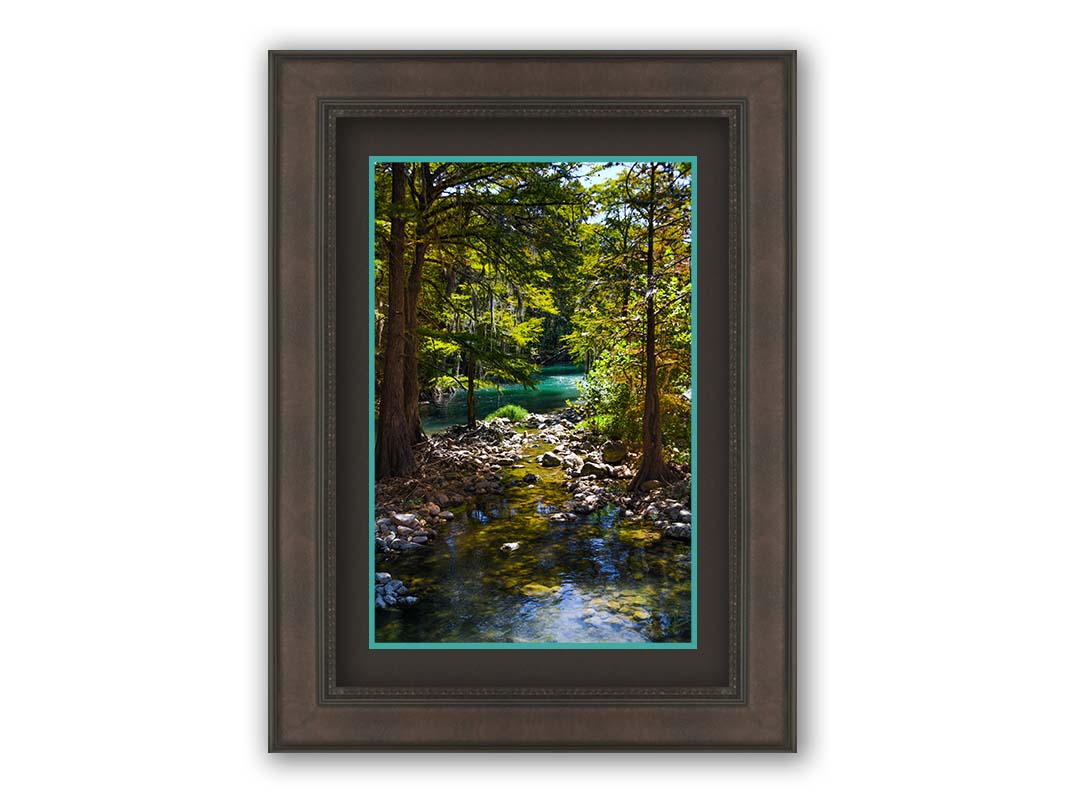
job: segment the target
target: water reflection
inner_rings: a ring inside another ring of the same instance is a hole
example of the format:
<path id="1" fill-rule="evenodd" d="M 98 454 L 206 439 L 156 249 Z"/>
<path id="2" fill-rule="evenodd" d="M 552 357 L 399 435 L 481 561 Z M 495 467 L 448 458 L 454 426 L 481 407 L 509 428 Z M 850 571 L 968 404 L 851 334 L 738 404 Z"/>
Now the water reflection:
<path id="1" fill-rule="evenodd" d="M 690 641 L 690 547 L 660 537 L 649 524 L 626 521 L 613 506 L 566 523 L 548 521 L 570 495 L 559 485 L 564 476 L 558 468 L 543 468 L 532 459 L 547 446 L 529 453 L 508 477 L 534 472 L 541 482 L 509 486 L 507 497 L 482 497 L 475 507 L 457 509 L 449 530 L 430 548 L 396 557 L 380 556 L 376 569 L 394 572 L 420 600 L 414 607 L 376 612 L 376 639 L 383 642 L 684 642 Z M 501 552 L 504 542 L 519 542 L 515 552 Z"/>

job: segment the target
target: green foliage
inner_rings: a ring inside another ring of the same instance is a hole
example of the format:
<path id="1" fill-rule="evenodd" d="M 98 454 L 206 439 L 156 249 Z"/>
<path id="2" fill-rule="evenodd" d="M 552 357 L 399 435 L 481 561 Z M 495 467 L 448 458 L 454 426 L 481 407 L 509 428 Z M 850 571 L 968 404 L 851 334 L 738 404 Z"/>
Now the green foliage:
<path id="1" fill-rule="evenodd" d="M 508 404 L 493 411 L 486 415 L 485 420 L 490 421 L 499 418 L 505 418 L 515 422 L 523 421 L 530 413 L 524 408 L 518 405 L 512 404 Z"/>
<path id="2" fill-rule="evenodd" d="M 635 164 L 592 189 L 598 204 L 597 221 L 583 224 L 583 258 L 577 271 L 577 283 L 585 287 L 577 296 L 571 318 L 572 330 L 561 339 L 570 352 L 589 365 L 588 377 L 580 389 L 579 403 L 587 417 L 587 426 L 598 435 L 619 437 L 632 444 L 640 443 L 643 411 L 645 359 L 644 344 L 647 302 L 650 298 L 656 314 L 655 347 L 663 438 L 679 460 L 688 458 L 690 411 L 689 402 L 683 394 L 691 384 L 690 345 L 690 221 L 689 168 L 687 164 L 657 164 L 654 174 L 648 164 Z M 648 235 L 650 214 L 653 229 L 652 272 L 648 273 Z"/>
<path id="3" fill-rule="evenodd" d="M 689 403 L 682 394 L 690 387 L 690 164 L 684 163 L 586 165 L 571 163 L 440 163 L 407 165 L 408 193 L 400 209 L 392 207 L 390 166 L 378 163 L 375 173 L 375 326 L 379 345 L 388 313 L 388 271 L 385 267 L 391 216 L 395 213 L 406 222 L 406 264 L 423 258 L 413 337 L 422 392 L 465 388 L 471 381 L 478 388 L 508 383 L 531 385 L 538 364 L 563 360 L 586 364 L 588 373 L 578 402 L 587 416 L 586 426 L 597 434 L 640 443 L 644 394 L 644 340 L 648 298 L 655 306 L 655 350 L 664 440 L 677 451 L 671 457 L 684 457 L 689 445 Z M 652 275 L 648 275 L 648 231 L 653 231 Z"/>

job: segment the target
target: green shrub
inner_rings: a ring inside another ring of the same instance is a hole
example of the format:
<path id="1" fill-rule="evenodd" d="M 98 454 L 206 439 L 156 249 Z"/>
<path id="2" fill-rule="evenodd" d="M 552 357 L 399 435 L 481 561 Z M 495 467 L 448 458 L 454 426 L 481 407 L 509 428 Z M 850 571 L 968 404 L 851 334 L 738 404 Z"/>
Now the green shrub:
<path id="1" fill-rule="evenodd" d="M 523 420 L 527 417 L 529 412 L 524 408 L 520 406 L 512 404 L 508 404 L 497 409 L 489 413 L 485 418 L 486 422 L 499 418 L 505 418 L 513 422 L 518 422 Z"/>

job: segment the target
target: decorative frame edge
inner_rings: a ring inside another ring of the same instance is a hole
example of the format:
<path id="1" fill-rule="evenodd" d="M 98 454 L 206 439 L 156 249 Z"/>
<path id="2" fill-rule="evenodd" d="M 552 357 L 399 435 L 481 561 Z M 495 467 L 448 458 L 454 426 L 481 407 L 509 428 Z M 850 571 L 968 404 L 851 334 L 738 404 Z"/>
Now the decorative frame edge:
<path id="1" fill-rule="evenodd" d="M 537 99 L 375 100 L 319 97 L 317 110 L 316 267 L 318 338 L 316 345 L 316 434 L 318 473 L 316 477 L 316 640 L 319 705 L 406 704 L 564 704 L 606 702 L 622 704 L 744 705 L 747 701 L 748 516 L 746 502 L 747 469 L 746 360 L 748 252 L 747 248 L 746 101 L 742 99 L 641 100 Z M 558 116 L 641 115 L 726 117 L 729 124 L 729 323 L 729 482 L 728 491 L 730 679 L 725 687 L 355 687 L 336 685 L 336 125 L 341 117 L 408 115 L 437 116 Z M 273 221 L 277 203 L 272 186 L 269 212 Z"/>

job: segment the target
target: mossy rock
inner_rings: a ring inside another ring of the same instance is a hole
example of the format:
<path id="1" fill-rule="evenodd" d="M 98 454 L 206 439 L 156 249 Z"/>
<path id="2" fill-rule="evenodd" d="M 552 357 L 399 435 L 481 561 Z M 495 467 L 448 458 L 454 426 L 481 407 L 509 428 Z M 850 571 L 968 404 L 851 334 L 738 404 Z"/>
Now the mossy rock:
<path id="1" fill-rule="evenodd" d="M 650 529 L 634 528 L 623 528 L 618 531 L 619 540 L 625 544 L 638 547 L 642 547 L 657 543 L 661 541 L 663 537 L 660 531 Z"/>
<path id="2" fill-rule="evenodd" d="M 552 594 L 556 591 L 556 587 L 550 587 L 537 583 L 528 583 L 520 590 L 526 597 L 541 597 Z"/>

